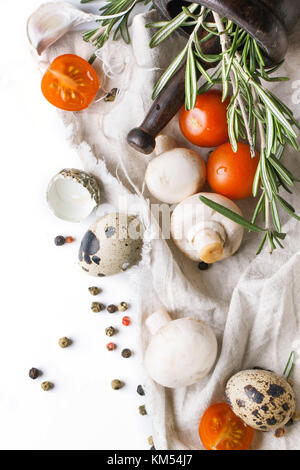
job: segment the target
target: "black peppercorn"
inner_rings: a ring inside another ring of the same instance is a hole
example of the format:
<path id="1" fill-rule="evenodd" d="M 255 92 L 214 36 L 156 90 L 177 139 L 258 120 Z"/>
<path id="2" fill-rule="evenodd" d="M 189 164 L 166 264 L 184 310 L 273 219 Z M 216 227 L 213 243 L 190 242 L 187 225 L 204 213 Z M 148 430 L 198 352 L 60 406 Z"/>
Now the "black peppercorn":
<path id="1" fill-rule="evenodd" d="M 138 385 L 137 389 L 137 393 L 142 396 L 146 395 L 145 394 L 144 390 L 142 386 L 143 385 Z"/>
<path id="2" fill-rule="evenodd" d="M 210 266 L 206 263 L 202 261 L 202 263 L 201 261 L 198 265 L 199 270 L 207 270 L 209 267 Z"/>
<path id="3" fill-rule="evenodd" d="M 112 304 L 107 307 L 107 311 L 110 313 L 114 313 L 119 309 L 113 304 Z"/>
<path id="4" fill-rule="evenodd" d="M 41 374 L 41 373 L 38 369 L 34 368 L 31 368 L 29 371 L 29 377 L 34 380 L 38 378 Z"/>
<path id="5" fill-rule="evenodd" d="M 127 349 L 122 350 L 121 354 L 123 358 L 127 358 L 131 357 L 132 354 L 130 349 L 126 348 Z"/>
<path id="6" fill-rule="evenodd" d="M 150 450 L 154 451 L 155 450 L 156 450 L 155 446 L 151 446 Z"/>
<path id="7" fill-rule="evenodd" d="M 56 246 L 60 246 L 64 245 L 66 241 L 65 239 L 66 238 L 60 235 L 58 236 L 56 236 L 54 240 Z"/>

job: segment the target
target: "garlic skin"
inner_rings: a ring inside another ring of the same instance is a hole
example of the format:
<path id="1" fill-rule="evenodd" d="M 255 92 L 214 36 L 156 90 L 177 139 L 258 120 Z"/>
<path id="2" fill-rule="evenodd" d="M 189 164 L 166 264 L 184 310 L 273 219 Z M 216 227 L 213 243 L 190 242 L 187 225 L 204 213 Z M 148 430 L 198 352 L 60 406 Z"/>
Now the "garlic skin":
<path id="1" fill-rule="evenodd" d="M 40 56 L 50 45 L 51 45 L 73 28 L 85 22 L 96 21 L 100 16 L 89 13 L 86 13 L 70 4 L 66 2 L 61 2 L 57 3 L 51 2 L 41 5 L 29 18 L 27 24 L 27 35 L 30 43 Z"/>

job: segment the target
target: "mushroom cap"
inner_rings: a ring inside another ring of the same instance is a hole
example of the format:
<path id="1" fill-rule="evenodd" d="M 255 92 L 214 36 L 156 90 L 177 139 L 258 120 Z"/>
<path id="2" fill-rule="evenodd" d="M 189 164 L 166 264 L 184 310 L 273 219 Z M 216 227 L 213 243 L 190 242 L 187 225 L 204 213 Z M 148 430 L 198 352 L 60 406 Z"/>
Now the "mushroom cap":
<path id="1" fill-rule="evenodd" d="M 152 337 L 145 354 L 144 362 L 146 369 L 153 380 L 165 387 L 176 388 L 187 386 L 195 383 L 208 374 L 215 361 L 217 353 L 217 341 L 214 333 L 211 327 L 202 321 L 189 318 L 184 318 L 171 321 L 159 329 L 157 333 Z"/>
<path id="2" fill-rule="evenodd" d="M 188 236 L 191 232 L 195 231 L 195 227 L 199 224 L 199 231 L 204 223 L 220 224 L 221 232 L 225 233 L 225 239 L 223 247 L 223 252 L 220 260 L 226 259 L 238 250 L 241 244 L 243 236 L 243 227 L 215 211 L 200 201 L 199 196 L 201 195 L 211 200 L 224 206 L 242 216 L 242 213 L 238 206 L 231 200 L 224 196 L 213 193 L 198 193 L 182 201 L 175 209 L 171 218 L 171 233 L 173 240 L 176 245 L 186 256 L 195 261 L 201 261 L 198 251 L 192 243 Z"/>
<path id="3" fill-rule="evenodd" d="M 171 204 L 179 202 L 200 190 L 205 183 L 206 175 L 206 169 L 204 160 L 197 153 L 192 150 L 183 148 L 176 148 L 167 151 L 150 161 L 146 171 L 145 180 L 148 188 L 151 194 L 160 201 Z"/>

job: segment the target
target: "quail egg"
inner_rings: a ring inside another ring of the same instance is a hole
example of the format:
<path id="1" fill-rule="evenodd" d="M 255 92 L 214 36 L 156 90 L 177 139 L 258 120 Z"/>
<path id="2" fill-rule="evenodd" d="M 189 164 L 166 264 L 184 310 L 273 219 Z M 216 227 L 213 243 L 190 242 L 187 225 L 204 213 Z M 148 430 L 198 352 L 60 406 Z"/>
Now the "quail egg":
<path id="1" fill-rule="evenodd" d="M 257 369 L 241 371 L 231 377 L 227 383 L 225 392 L 227 401 L 236 415 L 242 419 L 246 424 L 255 429 L 266 431 L 275 430 L 285 425 L 291 418 L 295 411 L 295 396 L 292 388 L 288 382 L 282 377 L 270 371 Z"/>
<path id="2" fill-rule="evenodd" d="M 87 231 L 82 240 L 79 252 L 79 257 L 80 265 L 83 270 L 94 276 L 103 276 L 112 275 L 125 270 L 136 264 L 140 260 L 143 243 L 143 229 L 140 220 L 134 216 L 129 216 L 125 214 L 115 213 L 111 213 L 102 217 Z"/>

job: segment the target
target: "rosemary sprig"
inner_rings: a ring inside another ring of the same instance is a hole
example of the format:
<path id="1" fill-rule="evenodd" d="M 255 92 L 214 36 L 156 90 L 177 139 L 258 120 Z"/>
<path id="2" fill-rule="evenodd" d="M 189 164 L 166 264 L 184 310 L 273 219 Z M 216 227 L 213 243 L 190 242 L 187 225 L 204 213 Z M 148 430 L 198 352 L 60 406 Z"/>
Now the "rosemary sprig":
<path id="1" fill-rule="evenodd" d="M 291 110 L 263 85 L 263 82 L 288 80 L 286 77 L 272 77 L 273 73 L 279 69 L 281 64 L 271 68 L 266 67 L 260 47 L 252 37 L 232 22 L 207 9 L 198 10 L 192 2 L 188 8 L 184 7 L 177 17 L 159 27 L 157 23 L 149 25 L 158 29 L 151 41 L 150 47 L 154 47 L 170 36 L 176 29 L 193 21 L 194 28 L 184 48 L 166 70 L 155 87 L 153 94 L 153 99 L 158 95 L 181 64 L 186 60 L 186 95 L 185 100 L 186 110 L 194 107 L 196 96 L 196 73 L 198 68 L 205 81 L 198 90 L 199 95 L 218 83 L 222 83 L 223 93 L 223 101 L 227 99 L 231 91 L 231 97 L 227 111 L 229 137 L 233 150 L 237 151 L 239 141 L 247 139 L 253 157 L 258 142 L 260 146 L 260 161 L 253 184 L 253 196 L 255 197 L 261 192 L 250 222 L 234 213 L 230 214 L 227 209 L 208 200 L 200 199 L 206 204 L 245 227 L 249 230 L 262 232 L 262 238 L 257 253 L 261 252 L 267 241 L 270 253 L 277 247 L 283 247 L 281 241 L 285 239 L 280 218 L 280 208 L 297 220 L 300 220 L 293 207 L 279 194 L 282 190 L 291 193 L 294 183 L 299 180 L 282 164 L 281 159 L 284 149 L 289 145 L 298 150 L 296 128 L 300 128 Z M 219 37 L 222 51 L 220 54 L 204 54 L 201 47 L 203 42 L 214 35 Z M 203 62 L 218 62 L 214 72 L 211 76 L 204 69 Z M 197 32 L 201 27 L 208 32 L 207 36 L 200 42 Z M 254 224 L 260 215 L 266 224 L 264 230 Z"/>
<path id="2" fill-rule="evenodd" d="M 109 38 L 112 33 L 114 41 L 120 37 L 128 44 L 130 43 L 130 37 L 128 23 L 132 11 L 137 4 L 143 2 L 146 6 L 152 0 L 108 0 L 104 6 L 99 9 L 100 13 L 99 19 L 100 27 L 86 31 L 83 35 L 83 39 L 88 42 L 92 43 L 95 47 L 97 49 L 101 48 Z M 96 57 L 94 53 L 89 62 L 92 63 Z M 81 0 L 81 3 L 87 3 L 94 0 Z"/>

